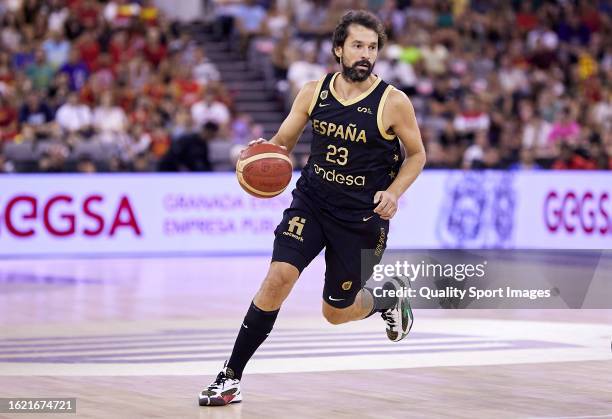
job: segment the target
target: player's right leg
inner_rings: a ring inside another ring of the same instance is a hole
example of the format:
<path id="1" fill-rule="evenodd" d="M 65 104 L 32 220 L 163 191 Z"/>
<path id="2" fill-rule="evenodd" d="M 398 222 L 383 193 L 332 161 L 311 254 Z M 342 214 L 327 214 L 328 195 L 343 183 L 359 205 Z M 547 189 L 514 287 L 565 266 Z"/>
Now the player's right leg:
<path id="1" fill-rule="evenodd" d="M 213 382 L 199 394 L 199 405 L 204 406 L 219 406 L 242 401 L 242 396 L 240 385 L 242 373 L 247 363 L 260 345 L 264 342 L 271 331 L 279 311 L 280 307 L 289 294 L 299 275 L 298 269 L 289 263 L 273 261 L 266 276 L 248 310 L 238 334 L 230 359 L 225 363 L 224 367 Z"/>
<path id="2" fill-rule="evenodd" d="M 230 358 L 215 380 L 199 395 L 200 406 L 218 406 L 242 401 L 240 382 L 244 368 L 257 349 L 265 340 L 271 331 L 276 320 L 280 307 L 289 294 L 301 272 L 324 247 L 323 233 L 315 213 L 302 200 L 295 198 L 290 207 L 284 213 L 283 219 L 276 229 L 272 262 L 268 272 L 249 308 L 240 329 Z"/>

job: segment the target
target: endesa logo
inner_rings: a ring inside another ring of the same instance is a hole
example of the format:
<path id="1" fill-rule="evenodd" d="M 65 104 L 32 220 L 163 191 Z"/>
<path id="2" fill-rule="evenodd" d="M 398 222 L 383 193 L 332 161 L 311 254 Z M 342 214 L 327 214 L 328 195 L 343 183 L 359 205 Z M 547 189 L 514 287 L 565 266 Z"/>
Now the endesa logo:
<path id="1" fill-rule="evenodd" d="M 552 190 L 547 195 L 544 204 L 544 217 L 546 226 L 550 232 L 564 231 L 572 234 L 578 232 L 582 232 L 589 235 L 603 235 L 612 234 L 612 204 L 608 192 L 595 192 L 587 190 L 581 193 L 570 190 L 562 193 Z"/>
<path id="2" fill-rule="evenodd" d="M 45 233 L 57 237 L 66 237 L 83 235 L 88 237 L 103 236 L 113 237 L 119 231 L 127 230 L 137 236 L 141 236 L 141 230 L 128 197 L 122 195 L 116 203 L 105 202 L 105 198 L 101 195 L 92 194 L 77 198 L 66 194 L 58 194 L 43 198 L 24 194 L 10 197 L 3 208 L 1 217 L 4 228 L 0 230 L 0 236 L 8 234 L 18 238 L 26 238 Z M 107 208 L 112 208 L 112 211 L 102 211 L 103 206 Z"/>

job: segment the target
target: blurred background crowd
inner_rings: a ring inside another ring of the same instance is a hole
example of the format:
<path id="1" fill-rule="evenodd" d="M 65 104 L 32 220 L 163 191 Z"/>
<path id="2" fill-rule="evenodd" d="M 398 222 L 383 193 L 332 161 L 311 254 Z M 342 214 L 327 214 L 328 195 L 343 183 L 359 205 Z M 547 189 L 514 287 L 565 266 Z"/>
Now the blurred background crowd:
<path id="1" fill-rule="evenodd" d="M 302 85 L 338 68 L 331 54 L 331 32 L 346 9 L 367 8 L 381 17 L 390 40 L 380 53 L 373 72 L 408 94 L 414 106 L 428 154 L 427 168 L 612 170 L 612 5 L 609 1 L 347 0 L 206 1 L 203 16 L 193 16 L 193 22 L 170 21 L 153 0 L 1 0 L 0 9 L 0 172 L 194 171 L 229 170 L 241 148 L 252 138 L 272 136 Z M 308 153 L 308 128 L 296 150 L 295 167 L 303 166 Z"/>

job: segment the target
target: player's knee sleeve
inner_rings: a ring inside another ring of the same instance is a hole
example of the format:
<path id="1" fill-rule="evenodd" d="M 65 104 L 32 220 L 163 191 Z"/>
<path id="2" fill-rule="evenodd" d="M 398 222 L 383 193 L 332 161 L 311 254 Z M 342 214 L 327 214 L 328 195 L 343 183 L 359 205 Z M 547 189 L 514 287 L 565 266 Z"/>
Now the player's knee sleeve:
<path id="1" fill-rule="evenodd" d="M 252 302 L 244 319 L 243 326 L 249 332 L 263 335 L 267 335 L 271 332 L 279 312 L 279 309 L 272 311 L 264 311 L 259 308 Z"/>

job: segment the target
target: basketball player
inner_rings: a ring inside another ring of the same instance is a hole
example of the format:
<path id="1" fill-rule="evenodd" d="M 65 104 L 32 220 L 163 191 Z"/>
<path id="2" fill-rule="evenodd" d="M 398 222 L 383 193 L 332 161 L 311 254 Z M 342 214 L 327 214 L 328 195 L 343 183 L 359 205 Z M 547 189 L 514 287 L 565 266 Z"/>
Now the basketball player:
<path id="1" fill-rule="evenodd" d="M 198 395 L 201 406 L 222 405 L 241 401 L 240 380 L 246 364 L 271 331 L 281 306 L 304 268 L 325 248 L 326 269 L 322 305 L 323 316 L 334 325 L 368 317 L 379 311 L 385 321 L 388 339 L 398 342 L 407 335 L 414 321 L 408 299 L 387 296 L 375 298 L 373 291 L 363 285 L 380 259 L 386 245 L 390 219 L 396 214 L 399 199 L 421 172 L 425 162 L 425 153 L 412 105 L 406 95 L 383 81 L 372 73 L 377 56 L 385 41 L 383 26 L 373 14 L 363 11 L 351 11 L 344 15 L 333 34 L 333 54 L 343 70 L 339 73 L 328 74 L 320 80 L 307 83 L 298 94 L 288 116 L 270 142 L 292 150 L 308 121 L 312 123 L 313 133 L 310 156 L 293 193 L 293 200 L 276 229 L 272 260 L 267 274 L 248 310 L 238 334 L 231 356 L 215 380 Z M 383 290 L 399 289 L 406 286 L 401 279 L 395 278 L 383 285 Z M 374 249 L 367 263 L 366 272 L 362 271 L 362 249 Z M 404 148 L 405 158 L 401 158 L 400 141 Z"/>

